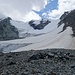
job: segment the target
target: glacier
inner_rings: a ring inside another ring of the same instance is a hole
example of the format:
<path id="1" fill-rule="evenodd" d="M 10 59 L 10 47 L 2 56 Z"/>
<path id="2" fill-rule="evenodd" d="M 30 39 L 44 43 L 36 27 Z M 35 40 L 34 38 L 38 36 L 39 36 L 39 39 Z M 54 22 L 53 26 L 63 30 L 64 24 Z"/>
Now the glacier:
<path id="1" fill-rule="evenodd" d="M 45 25 L 44 29 L 40 30 L 36 30 L 31 27 L 28 23 L 28 22 L 25 23 L 20 21 L 16 21 L 12 20 L 10 21 L 12 25 L 14 25 L 19 31 L 19 37 L 21 37 L 21 39 L 10 40 L 4 41 L 0 41 L 0 50 L 2 50 L 4 52 L 14 52 L 25 51 L 32 50 L 49 49 L 58 48 L 71 49 L 75 49 L 75 38 L 70 35 L 73 33 L 71 27 L 67 27 L 67 28 L 64 32 L 60 33 L 59 33 L 62 29 L 64 25 L 64 24 L 58 28 L 57 25 L 58 27 L 58 22 L 61 20 L 57 19 L 59 20 L 51 20 L 51 24 L 50 22 L 46 27 Z M 34 22 L 38 24 L 39 21 L 36 21 Z"/>

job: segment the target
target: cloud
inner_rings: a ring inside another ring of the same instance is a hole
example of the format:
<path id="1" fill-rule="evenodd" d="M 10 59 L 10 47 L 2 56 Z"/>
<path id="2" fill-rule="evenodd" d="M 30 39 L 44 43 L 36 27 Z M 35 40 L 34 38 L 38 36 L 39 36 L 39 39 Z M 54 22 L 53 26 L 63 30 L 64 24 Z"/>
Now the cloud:
<path id="1" fill-rule="evenodd" d="M 25 21 L 25 22 L 30 20 L 33 19 L 38 20 L 42 18 L 38 15 L 40 14 L 37 14 L 33 11 L 32 10 L 38 11 L 38 12 L 43 9 L 44 9 L 46 5 L 51 1 L 49 0 L 0 0 L 0 12 L 7 16 L 11 17 L 13 19 L 18 20 Z M 53 19 L 58 19 L 65 11 L 69 11 L 75 9 L 75 0 L 58 0 L 58 4 L 57 9 L 55 9 L 51 11 L 47 11 L 42 14 L 42 16 Z M 55 0 L 50 0 L 53 1 Z"/>
<path id="2" fill-rule="evenodd" d="M 27 21 L 25 22 L 32 20 L 36 20 L 41 19 L 41 17 L 32 11 L 31 11 L 26 15 L 25 16 L 23 19 L 23 21 Z"/>
<path id="3" fill-rule="evenodd" d="M 65 11 L 69 11 L 75 9 L 75 0 L 58 0 L 58 4 L 57 9 L 55 9 L 51 11 L 47 11 L 45 16 L 47 16 L 47 18 L 56 19 L 58 19 Z"/>
<path id="4" fill-rule="evenodd" d="M 0 0 L 0 12 L 7 16 L 9 16 L 14 19 L 18 20 L 22 20 L 23 21 L 27 19 L 25 18 L 29 19 L 27 18 L 32 19 L 40 19 L 40 16 L 31 10 L 41 11 L 40 10 L 44 8 L 45 8 L 46 4 L 47 6 L 48 0 Z M 30 16 L 29 17 L 29 15 L 30 15 Z"/>

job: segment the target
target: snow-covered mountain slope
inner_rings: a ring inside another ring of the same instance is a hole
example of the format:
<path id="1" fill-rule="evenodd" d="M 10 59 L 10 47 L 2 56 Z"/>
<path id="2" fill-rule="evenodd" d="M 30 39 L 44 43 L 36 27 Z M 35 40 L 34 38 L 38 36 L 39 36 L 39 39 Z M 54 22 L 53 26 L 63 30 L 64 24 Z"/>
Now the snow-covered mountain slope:
<path id="1" fill-rule="evenodd" d="M 33 28 L 29 27 L 28 28 L 28 32 L 31 33 L 36 33 L 34 34 L 42 33 L 46 33 L 44 34 L 39 36 L 29 37 L 21 39 L 12 40 L 6 41 L 0 41 L 0 49 L 4 51 L 5 52 L 15 52 L 20 51 L 33 50 L 37 50 L 38 48 L 38 50 L 42 49 L 53 48 L 60 48 L 71 49 L 75 49 L 75 38 L 70 35 L 73 33 L 71 28 L 69 26 L 64 32 L 60 33 L 59 33 L 62 29 L 64 25 L 63 25 L 58 28 L 57 29 L 57 24 L 59 20 L 55 21 L 50 21 L 52 22 L 43 29 L 41 30 L 34 30 Z M 27 30 L 27 25 L 25 28 L 23 27 L 18 24 L 15 24 L 17 28 L 22 29 L 24 29 L 24 31 L 22 32 L 26 33 L 25 29 L 26 28 Z M 23 24 L 25 23 L 21 24 L 21 25 L 25 25 Z"/>
<path id="2" fill-rule="evenodd" d="M 18 21 L 11 20 L 11 24 L 14 25 L 19 31 L 21 36 L 22 34 L 30 33 L 32 35 L 33 33 L 34 35 L 38 35 L 38 36 L 32 36 L 32 37 L 28 37 L 23 39 L 9 40 L 9 41 L 0 41 L 0 49 L 3 50 L 4 52 L 8 52 L 20 48 L 20 47 L 23 47 L 35 43 L 35 42 L 39 42 L 40 40 L 43 40 L 40 37 L 45 36 L 45 34 L 47 34 L 55 30 L 54 29 L 57 27 L 58 20 L 55 20 L 55 21 L 51 21 L 51 23 L 45 27 L 44 29 L 41 30 L 35 30 L 35 29 L 33 29 L 31 26 L 28 25 L 28 23 L 24 23 L 24 22 L 18 22 Z M 43 34 L 43 35 L 40 35 L 40 34 Z M 37 20 L 36 23 L 37 23 Z M 39 36 L 40 35 L 40 36 Z M 28 39 L 27 38 L 28 38 Z M 30 38 L 30 39 L 29 39 Z M 26 40 L 27 39 L 27 40 Z M 38 40 L 37 40 L 38 39 Z M 40 39 L 40 40 L 39 39 Z M 27 40 L 28 40 L 28 41 Z M 27 41 L 27 42 L 26 42 Z M 13 48 L 14 47 L 14 48 Z"/>
<path id="3" fill-rule="evenodd" d="M 50 32 L 47 34 L 33 38 L 26 38 L 24 41 L 27 43 L 34 43 L 25 47 L 20 48 L 14 51 L 14 52 L 19 51 L 32 50 L 30 49 L 37 50 L 51 48 L 60 48 L 71 49 L 75 49 L 75 38 L 71 36 L 72 32 L 71 28 L 67 28 L 67 30 L 59 34 L 58 33 L 62 28 L 61 26 L 58 30 L 58 27 L 55 31 L 51 32 Z"/>
<path id="4" fill-rule="evenodd" d="M 38 30 L 33 29 L 29 24 L 28 22 L 26 23 L 17 21 L 11 20 L 11 24 L 15 26 L 19 31 L 20 37 L 34 36 L 35 36 L 47 33 L 52 30 L 56 27 L 57 27 L 57 22 L 58 24 L 59 20 L 54 20 L 56 21 L 52 20 L 51 23 L 49 23 L 46 27 L 45 25 L 44 29 Z M 34 22 L 38 24 L 39 22 L 40 21 L 36 21 Z"/>

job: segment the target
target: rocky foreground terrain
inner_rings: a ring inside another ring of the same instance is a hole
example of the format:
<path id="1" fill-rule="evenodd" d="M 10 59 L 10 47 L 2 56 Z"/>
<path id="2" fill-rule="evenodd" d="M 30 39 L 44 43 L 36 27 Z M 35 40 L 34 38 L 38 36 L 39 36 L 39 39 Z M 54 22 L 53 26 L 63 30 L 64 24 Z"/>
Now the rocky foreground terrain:
<path id="1" fill-rule="evenodd" d="M 40 50 L 34 51 L 34 50 L 22 52 L 10 53 L 4 53 L 0 52 L 0 75 L 75 75 L 75 50 L 71 50 L 59 49 L 47 49 L 45 50 Z"/>

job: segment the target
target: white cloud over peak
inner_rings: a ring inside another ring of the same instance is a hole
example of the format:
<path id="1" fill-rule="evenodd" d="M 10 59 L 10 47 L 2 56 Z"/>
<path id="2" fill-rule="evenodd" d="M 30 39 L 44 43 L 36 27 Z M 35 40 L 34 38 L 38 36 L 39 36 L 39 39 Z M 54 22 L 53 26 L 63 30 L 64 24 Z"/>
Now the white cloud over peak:
<path id="1" fill-rule="evenodd" d="M 55 9 L 51 11 L 47 11 L 46 15 L 44 15 L 48 17 L 46 18 L 56 19 L 60 17 L 65 11 L 69 11 L 75 9 L 75 0 L 58 0 L 58 4 L 57 9 Z"/>
<path id="2" fill-rule="evenodd" d="M 42 18 L 34 12 L 32 11 L 31 11 L 26 15 L 25 16 L 23 19 L 23 21 L 28 22 L 26 21 L 34 20 L 38 20 Z"/>
<path id="3" fill-rule="evenodd" d="M 29 18 L 33 19 L 37 19 L 35 18 L 40 19 L 40 16 L 31 10 L 41 11 L 40 10 L 44 8 L 45 8 L 46 4 L 47 6 L 48 0 L 0 0 L 0 12 L 7 16 L 9 16 L 14 19 L 19 20 L 25 21 L 24 20 L 26 21 L 26 18 L 29 19 L 27 18 L 31 19 Z M 30 14 L 30 18 L 29 16 Z"/>
<path id="4" fill-rule="evenodd" d="M 40 15 L 31 10 L 39 11 L 45 8 L 45 6 L 51 1 L 55 1 L 53 0 L 0 0 L 0 12 L 7 16 L 11 17 L 13 19 L 18 20 L 25 21 L 25 22 L 30 20 L 33 19 L 38 20 L 42 18 L 39 16 Z M 55 19 L 59 18 L 65 11 L 67 11 L 75 9 L 75 0 L 58 0 L 58 4 L 57 9 L 55 9 L 51 11 L 47 11 L 46 13 L 46 11 L 42 14 L 43 16 L 48 18 Z"/>

